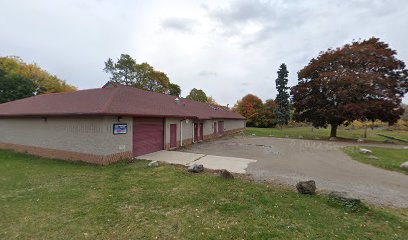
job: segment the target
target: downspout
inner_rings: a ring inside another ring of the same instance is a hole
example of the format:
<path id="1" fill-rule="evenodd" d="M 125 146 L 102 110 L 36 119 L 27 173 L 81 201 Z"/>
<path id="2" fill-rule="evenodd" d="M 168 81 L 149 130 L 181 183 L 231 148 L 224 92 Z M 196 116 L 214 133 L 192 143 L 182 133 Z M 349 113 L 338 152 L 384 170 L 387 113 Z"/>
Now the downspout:
<path id="1" fill-rule="evenodd" d="M 183 146 L 183 130 L 182 132 L 183 128 L 182 124 L 183 120 L 180 120 L 180 146 Z"/>

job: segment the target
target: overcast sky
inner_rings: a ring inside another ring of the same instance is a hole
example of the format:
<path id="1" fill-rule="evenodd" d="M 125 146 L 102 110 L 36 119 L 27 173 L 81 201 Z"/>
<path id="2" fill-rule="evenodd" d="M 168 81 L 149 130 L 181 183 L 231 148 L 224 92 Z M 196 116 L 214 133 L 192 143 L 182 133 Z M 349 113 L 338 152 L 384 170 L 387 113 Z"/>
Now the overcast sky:
<path id="1" fill-rule="evenodd" d="M 252 93 L 264 99 L 275 98 L 276 93 L 275 86 L 276 71 L 282 62 L 287 63 L 289 70 L 290 86 L 295 85 L 297 81 L 297 72 L 321 51 L 348 43 L 355 39 L 364 39 L 375 36 L 388 43 L 398 52 L 398 58 L 408 63 L 408 0 L 335 0 L 247 1 L 239 0 L 225 1 L 183 0 L 161 1 L 65 0 L 8 1 L 2 0 L 0 7 L 0 56 L 17 55 L 30 64 L 34 62 L 51 73 L 82 89 L 101 87 L 110 77 L 103 71 L 104 63 L 109 57 L 116 59 L 123 53 L 128 53 L 140 63 L 147 62 L 159 70 L 167 73 L 171 81 L 182 86 L 182 96 L 186 96 L 193 87 L 203 89 L 209 96 L 213 96 L 219 103 L 232 105 L 246 94 Z M 408 103 L 408 96 L 403 100 Z"/>

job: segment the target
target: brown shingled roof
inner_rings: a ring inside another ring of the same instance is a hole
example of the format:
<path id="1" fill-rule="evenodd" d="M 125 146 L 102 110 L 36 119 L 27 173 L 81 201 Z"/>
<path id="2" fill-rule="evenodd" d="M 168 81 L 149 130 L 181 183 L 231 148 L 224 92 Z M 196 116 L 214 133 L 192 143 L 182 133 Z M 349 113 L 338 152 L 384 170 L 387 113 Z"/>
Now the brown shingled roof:
<path id="1" fill-rule="evenodd" d="M 109 115 L 132 116 L 180 117 L 185 118 L 211 119 L 215 118 L 238 119 L 246 119 L 240 115 L 220 107 L 181 98 L 178 103 L 175 101 L 176 97 L 164 94 L 148 91 L 113 83 L 107 83 L 104 87 L 96 89 L 83 90 L 70 93 L 57 93 L 45 94 L 23 99 L 2 104 L 0 104 L 0 117 L 35 116 L 62 116 L 85 115 Z"/>

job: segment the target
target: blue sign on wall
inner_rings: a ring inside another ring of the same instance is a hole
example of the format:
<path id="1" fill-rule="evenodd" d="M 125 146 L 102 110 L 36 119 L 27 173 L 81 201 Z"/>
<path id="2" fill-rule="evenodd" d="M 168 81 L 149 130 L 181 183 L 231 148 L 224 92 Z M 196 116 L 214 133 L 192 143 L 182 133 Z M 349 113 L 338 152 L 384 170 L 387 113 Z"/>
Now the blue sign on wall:
<path id="1" fill-rule="evenodd" d="M 127 123 L 115 123 L 117 124 L 113 124 L 113 134 L 115 135 L 122 134 L 126 134 L 128 132 Z"/>

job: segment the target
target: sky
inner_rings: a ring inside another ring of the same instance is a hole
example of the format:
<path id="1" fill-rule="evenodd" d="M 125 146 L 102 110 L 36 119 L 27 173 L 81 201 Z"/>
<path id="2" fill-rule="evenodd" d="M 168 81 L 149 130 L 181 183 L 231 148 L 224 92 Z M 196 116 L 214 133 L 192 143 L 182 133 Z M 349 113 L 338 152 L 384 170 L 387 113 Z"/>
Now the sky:
<path id="1" fill-rule="evenodd" d="M 138 63 L 147 62 L 157 70 L 164 72 L 169 76 L 170 81 L 181 86 L 182 96 L 186 96 L 192 88 L 202 89 L 219 103 L 233 105 L 246 94 L 252 93 L 264 100 L 276 97 L 275 81 L 280 63 L 286 63 L 289 70 L 289 87 L 297 84 L 297 72 L 322 51 L 341 46 L 354 40 L 378 37 L 398 53 L 397 57 L 408 64 L 408 47 L 407 43 L 408 31 L 408 0 L 287 0 L 255 1 L 231 0 L 174 0 L 170 1 L 112 0 L 42 0 L 30 1 L 15 0 L 11 1 L 1 0 L 0 15 L 0 56 L 19 56 L 27 63 L 36 63 L 44 69 L 80 89 L 97 88 L 103 86 L 109 79 L 109 75 L 103 71 L 104 63 L 108 58 L 117 59 L 123 53 L 130 54 Z M 408 103 L 408 95 L 403 101 Z"/>

